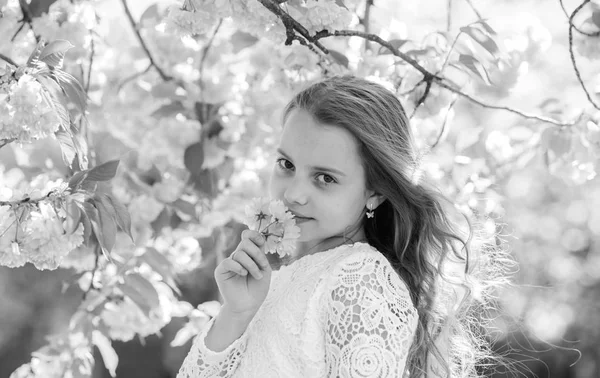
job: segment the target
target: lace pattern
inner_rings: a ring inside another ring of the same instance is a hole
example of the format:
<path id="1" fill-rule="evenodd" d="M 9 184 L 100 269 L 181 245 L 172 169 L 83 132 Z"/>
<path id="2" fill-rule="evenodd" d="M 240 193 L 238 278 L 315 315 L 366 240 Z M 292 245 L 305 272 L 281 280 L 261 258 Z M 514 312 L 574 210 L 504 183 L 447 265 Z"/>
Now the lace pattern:
<path id="1" fill-rule="evenodd" d="M 360 377 L 397 378 L 403 375 L 407 356 L 417 324 L 417 313 L 411 302 L 407 287 L 381 253 L 365 243 L 337 247 L 328 251 L 304 257 L 272 274 L 272 282 L 267 298 L 242 336 L 222 352 L 213 352 L 206 348 L 204 339 L 214 321 L 210 321 L 194 341 L 177 377 L 186 378 L 223 377 L 228 378 L 331 378 L 336 377 L 349 378 Z"/>

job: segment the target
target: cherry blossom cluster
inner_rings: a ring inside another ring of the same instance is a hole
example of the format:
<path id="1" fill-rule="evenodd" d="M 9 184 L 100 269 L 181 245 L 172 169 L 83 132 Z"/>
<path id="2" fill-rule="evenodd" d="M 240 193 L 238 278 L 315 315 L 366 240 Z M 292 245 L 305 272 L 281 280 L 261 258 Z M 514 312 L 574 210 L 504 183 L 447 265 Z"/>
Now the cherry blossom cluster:
<path id="1" fill-rule="evenodd" d="M 32 75 L 25 73 L 17 79 L 7 80 L 8 69 L 4 69 L 6 73 L 2 77 L 2 70 L 0 66 L 0 140 L 13 140 L 18 143 L 26 143 L 52 135 L 59 129 L 60 119 L 48 101 L 50 97 L 45 88 Z"/>
<path id="2" fill-rule="evenodd" d="M 0 186 L 0 264 L 12 268 L 22 266 L 28 262 L 34 264 L 39 269 L 55 269 L 60 265 L 63 258 L 71 251 L 83 243 L 83 226 L 79 225 L 73 232 L 68 232 L 68 223 L 66 210 L 66 203 L 69 195 L 66 191 L 68 185 L 60 181 L 53 182 L 49 181 L 42 190 L 34 190 L 30 194 Z"/>
<path id="3" fill-rule="evenodd" d="M 251 203 L 246 208 L 246 217 L 244 222 L 249 228 L 260 232 L 266 238 L 265 249 L 265 253 L 278 253 L 280 257 L 293 253 L 295 249 L 295 244 L 300 235 L 300 228 L 297 226 L 293 215 L 280 200 L 274 200 L 259 197 L 253 199 Z"/>

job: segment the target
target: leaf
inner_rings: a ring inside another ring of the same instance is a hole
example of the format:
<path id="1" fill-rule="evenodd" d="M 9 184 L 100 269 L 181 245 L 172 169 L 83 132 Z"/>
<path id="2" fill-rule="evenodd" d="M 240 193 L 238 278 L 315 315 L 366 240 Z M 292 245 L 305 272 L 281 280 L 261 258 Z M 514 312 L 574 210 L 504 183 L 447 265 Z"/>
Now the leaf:
<path id="1" fill-rule="evenodd" d="M 75 47 L 69 41 L 65 40 L 54 40 L 47 45 L 41 52 L 37 60 L 44 62 L 49 66 L 53 68 L 61 68 L 65 54 L 70 48 Z"/>
<path id="2" fill-rule="evenodd" d="M 30 55 L 26 63 L 27 68 L 28 67 L 34 67 L 38 60 L 42 50 L 43 50 L 45 42 L 42 40 L 40 41 L 39 41 L 36 47 Z"/>
<path id="3" fill-rule="evenodd" d="M 230 41 L 232 45 L 233 49 L 233 53 L 237 53 L 246 48 L 252 46 L 258 42 L 258 38 L 251 34 L 237 30 L 231 37 Z"/>
<path id="4" fill-rule="evenodd" d="M 72 201 L 68 201 L 66 205 L 67 219 L 66 218 L 67 223 L 66 232 L 70 235 L 74 233 L 78 227 L 78 226 L 82 221 L 82 213 L 79 207 Z"/>
<path id="5" fill-rule="evenodd" d="M 348 68 L 349 61 L 347 57 L 343 54 L 335 50 L 331 50 L 330 48 L 329 52 L 337 63 L 347 68 Z"/>
<path id="6" fill-rule="evenodd" d="M 150 224 L 153 230 L 155 235 L 159 233 L 163 228 L 171 224 L 172 214 L 172 213 L 169 208 L 165 206 L 161 212 L 159 214 L 156 219 L 151 222 Z"/>
<path id="7" fill-rule="evenodd" d="M 90 169 L 86 178 L 84 181 L 107 181 L 115 177 L 117 169 L 119 164 L 119 160 L 112 160 L 105 163 Z"/>
<path id="8" fill-rule="evenodd" d="M 498 44 L 493 40 L 490 36 L 480 29 L 472 26 L 460 27 L 461 31 L 468 35 L 477 42 L 489 52 L 492 56 L 496 57 L 499 52 Z"/>
<path id="9" fill-rule="evenodd" d="M 141 275 L 137 273 L 131 273 L 124 276 L 124 286 L 128 287 L 139 294 L 138 300 L 131 298 L 138 306 L 143 302 L 144 309 L 149 310 L 144 312 L 148 315 L 151 310 L 160 306 L 160 302 L 158 294 L 155 287 L 153 286 L 151 282 Z"/>
<path id="10" fill-rule="evenodd" d="M 181 199 L 178 199 L 170 204 L 175 210 L 184 214 L 193 219 L 197 218 L 196 208 L 195 208 L 194 204 L 191 203 Z"/>
<path id="11" fill-rule="evenodd" d="M 84 236 L 83 234 L 84 242 L 87 246 L 93 230 L 93 229 L 91 221 L 90 221 L 88 213 L 87 213 L 85 204 L 75 201 L 75 205 L 80 209 L 82 215 L 81 217 L 81 221 L 84 225 Z"/>
<path id="12" fill-rule="evenodd" d="M 466 68 L 473 73 L 488 85 L 492 85 L 488 74 L 486 70 L 483 66 L 478 60 L 473 57 L 469 55 L 461 54 L 459 57 L 459 61 L 452 64 L 456 65 L 457 62 L 459 67 L 462 66 Z"/>
<path id="13" fill-rule="evenodd" d="M 76 190 L 83 180 L 86 178 L 88 172 L 87 170 L 85 171 L 80 171 L 75 173 L 69 180 L 68 187 L 72 190 Z"/>
<path id="14" fill-rule="evenodd" d="M 388 41 L 394 48 L 399 49 L 405 44 L 411 40 L 401 39 L 394 39 L 389 41 Z M 386 47 L 382 46 L 379 50 L 379 55 L 393 54 L 392 53 L 387 47 Z"/>
<path id="15" fill-rule="evenodd" d="M 59 84 L 68 100 L 73 103 L 75 107 L 80 114 L 85 114 L 85 110 L 87 105 L 87 96 L 83 88 L 77 79 L 68 73 L 61 70 L 55 70 L 51 72 L 53 73 L 52 78 Z"/>
<path id="16" fill-rule="evenodd" d="M 474 23 L 475 24 L 480 24 L 489 34 L 494 36 L 498 34 L 497 33 L 486 21 L 482 19 Z"/>
<path id="17" fill-rule="evenodd" d="M 131 231 L 131 220 L 130 215 L 126 207 L 122 204 L 115 198 L 109 195 L 108 198 L 111 202 L 112 205 L 115 210 L 116 218 L 116 222 L 120 229 L 128 235 L 133 242 L 134 240 Z"/>
<path id="18" fill-rule="evenodd" d="M 116 377 L 116 370 L 119 361 L 118 356 L 116 352 L 112 346 L 111 341 L 101 332 L 95 329 L 92 333 L 92 340 L 93 344 L 97 347 L 102 357 L 105 366 L 109 372 L 112 377 Z"/>
<path id="19" fill-rule="evenodd" d="M 72 167 L 72 164 L 77 154 L 77 151 L 72 139 L 71 135 L 64 130 L 59 130 L 55 133 L 55 137 L 58 142 L 60 146 L 63 160 L 68 167 Z"/>
<path id="20" fill-rule="evenodd" d="M 176 283 L 176 276 L 173 267 L 172 263 L 162 254 L 156 249 L 151 247 L 147 247 L 145 253 L 138 257 L 138 261 L 144 262 L 150 266 L 154 271 L 162 276 L 164 282 L 168 285 L 178 294 L 180 294 L 179 288 Z"/>
<path id="21" fill-rule="evenodd" d="M 153 112 L 152 111 L 151 116 L 156 118 L 173 117 L 178 114 L 187 112 L 187 110 L 180 101 L 176 101 L 162 106 Z"/>
<path id="22" fill-rule="evenodd" d="M 558 129 L 554 127 L 549 127 L 543 131 L 541 135 L 541 145 L 544 150 L 549 151 L 553 153 L 555 157 L 559 158 L 570 152 L 572 147 L 573 141 L 572 133 L 569 131 L 565 131 Z"/>
<path id="23" fill-rule="evenodd" d="M 591 17 L 592 22 L 593 22 L 596 27 L 600 28 L 600 9 L 596 9 L 593 13 Z"/>
<path id="24" fill-rule="evenodd" d="M 185 150 L 184 155 L 184 165 L 192 175 L 198 175 L 202 170 L 202 165 L 204 161 L 204 153 L 203 146 L 201 141 L 189 145 Z"/>
<path id="25" fill-rule="evenodd" d="M 111 216 L 110 211 L 102 201 L 95 201 L 94 203 L 98 211 L 99 219 L 99 223 L 101 231 L 101 235 L 96 235 L 100 240 L 101 238 L 107 253 L 110 253 L 114 246 L 115 245 L 117 228 L 116 226 L 115 219 Z M 114 213 L 114 208 L 112 208 L 112 204 L 109 205 Z"/>
<path id="26" fill-rule="evenodd" d="M 143 25 L 144 21 L 149 21 L 160 18 L 158 6 L 158 4 L 154 3 L 154 4 L 150 5 L 143 13 L 140 18 L 139 23 Z"/>

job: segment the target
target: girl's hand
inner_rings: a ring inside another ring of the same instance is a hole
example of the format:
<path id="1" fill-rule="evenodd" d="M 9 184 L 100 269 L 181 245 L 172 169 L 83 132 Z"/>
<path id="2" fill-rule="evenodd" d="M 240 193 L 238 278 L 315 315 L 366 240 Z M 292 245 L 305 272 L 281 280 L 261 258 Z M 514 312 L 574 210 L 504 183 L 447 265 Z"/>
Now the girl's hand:
<path id="1" fill-rule="evenodd" d="M 253 316 L 258 310 L 266 298 L 270 285 L 272 269 L 263 250 L 265 239 L 258 231 L 246 230 L 242 234 L 242 239 L 237 248 L 232 254 L 233 258 L 226 258 L 216 267 L 214 275 L 220 292 L 224 299 L 224 303 L 231 312 L 237 315 Z"/>

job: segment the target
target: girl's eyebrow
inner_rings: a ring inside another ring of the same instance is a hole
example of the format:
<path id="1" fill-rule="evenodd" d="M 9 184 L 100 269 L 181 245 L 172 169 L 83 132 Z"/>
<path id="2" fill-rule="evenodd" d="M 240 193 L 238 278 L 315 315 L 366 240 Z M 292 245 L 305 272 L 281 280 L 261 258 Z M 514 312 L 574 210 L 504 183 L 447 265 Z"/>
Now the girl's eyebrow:
<path id="1" fill-rule="evenodd" d="M 315 170 L 320 171 L 324 171 L 333 173 L 342 176 L 346 176 L 342 171 L 332 168 L 328 167 L 316 166 L 311 167 Z M 277 151 L 279 153 L 289 160 L 293 160 L 280 148 L 278 148 Z"/>

